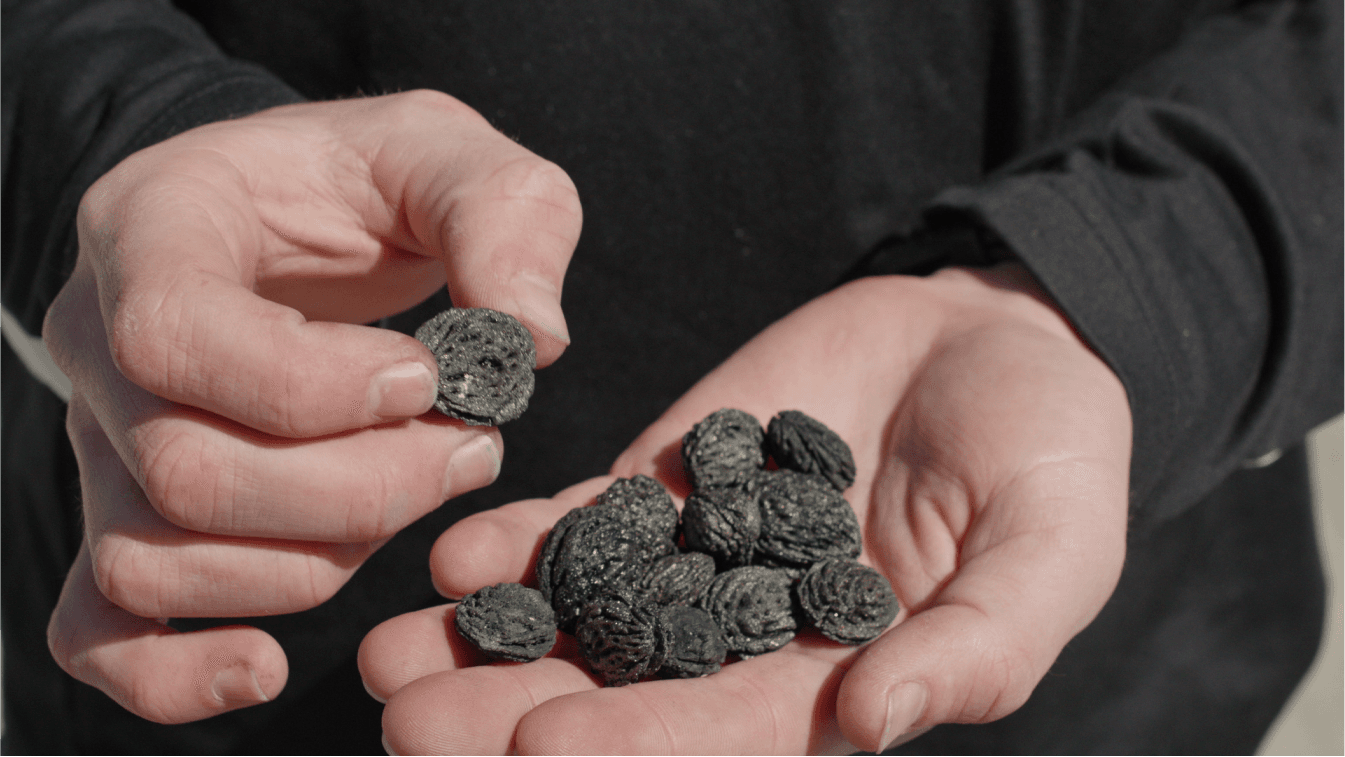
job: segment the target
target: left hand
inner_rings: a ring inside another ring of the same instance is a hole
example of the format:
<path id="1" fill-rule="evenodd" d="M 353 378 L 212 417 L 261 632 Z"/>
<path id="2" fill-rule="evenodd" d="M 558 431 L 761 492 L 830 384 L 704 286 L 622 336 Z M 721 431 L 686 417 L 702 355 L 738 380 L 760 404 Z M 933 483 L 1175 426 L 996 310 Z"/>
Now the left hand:
<path id="1" fill-rule="evenodd" d="M 360 662 L 367 689 L 385 701 L 384 740 L 394 753 L 789 753 L 879 750 L 941 722 L 991 722 L 1022 705 L 1068 641 L 1094 618 L 1116 585 L 1124 555 L 1131 420 L 1124 390 L 1020 267 L 1010 264 L 991 271 L 946 270 L 928 278 L 884 277 L 857 281 L 814 300 L 762 332 L 697 384 L 636 440 L 611 468 L 614 475 L 654 474 L 680 496 L 688 492 L 678 456 L 680 437 L 701 418 L 722 407 L 739 407 L 765 421 L 782 409 L 799 409 L 825 422 L 852 446 L 859 478 L 846 493 L 864 531 L 863 561 L 889 577 L 903 608 L 892 628 L 859 650 L 806 632 L 777 652 L 730 664 L 705 679 L 651 681 L 620 688 L 600 688 L 570 644 L 559 643 L 548 658 L 522 665 L 487 665 L 453 630 L 451 605 L 404 615 L 381 624 L 364 640 Z M 468 518 L 444 533 L 431 556 L 432 571 L 441 593 L 455 598 L 500 581 L 532 582 L 532 563 L 541 538 L 561 514 L 587 503 L 613 479 L 602 476 L 545 499 L 518 502 Z"/>

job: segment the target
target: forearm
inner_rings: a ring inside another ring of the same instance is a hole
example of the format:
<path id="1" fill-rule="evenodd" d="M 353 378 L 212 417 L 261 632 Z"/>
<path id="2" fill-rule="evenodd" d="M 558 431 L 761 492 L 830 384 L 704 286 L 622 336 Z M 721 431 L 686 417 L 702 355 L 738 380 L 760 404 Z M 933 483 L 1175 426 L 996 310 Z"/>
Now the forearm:
<path id="1" fill-rule="evenodd" d="M 1340 7 L 1331 4 L 1277 3 L 1212 20 L 1188 34 L 1181 44 L 1102 99 L 1050 144 L 1025 156 L 981 186 L 954 188 L 936 200 L 936 214 L 952 210 L 995 231 L 1028 267 L 1125 383 L 1136 423 L 1131 498 L 1148 518 L 1176 513 L 1248 458 L 1296 440 L 1314 425 L 1340 412 L 1341 344 Z"/>

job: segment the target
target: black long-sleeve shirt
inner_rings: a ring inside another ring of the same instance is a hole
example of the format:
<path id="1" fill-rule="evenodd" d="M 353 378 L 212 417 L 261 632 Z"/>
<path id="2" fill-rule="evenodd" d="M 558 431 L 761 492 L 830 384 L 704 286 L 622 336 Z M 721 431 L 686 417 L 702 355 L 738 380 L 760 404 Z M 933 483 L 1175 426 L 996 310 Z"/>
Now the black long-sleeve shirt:
<path id="1" fill-rule="evenodd" d="M 468 512 L 524 497 L 543 496 L 606 469 L 617 453 L 687 387 L 767 324 L 836 282 L 860 260 L 869 272 L 912 270 L 929 263 L 908 232 L 975 224 L 1028 266 L 1125 384 L 1135 422 L 1131 508 L 1138 533 L 1179 518 L 1252 457 L 1297 443 L 1312 426 L 1340 412 L 1342 389 L 1341 10 L 1338 3 L 1134 0 L 889 3 L 861 0 L 826 3 L 570 3 L 525 8 L 507 4 L 290 0 L 270 3 L 49 0 L 4 3 L 2 292 L 5 306 L 32 335 L 74 261 L 74 210 L 85 188 L 129 153 L 193 126 L 287 102 L 432 87 L 462 99 L 527 147 L 570 172 L 585 207 L 585 230 L 566 281 L 564 302 L 574 343 L 560 363 L 541 374 L 530 414 L 505 430 L 509 461 L 496 485 L 456 500 L 392 543 L 329 606 L 271 623 L 300 629 L 325 612 L 345 629 L 323 638 L 322 655 L 350 646 L 374 623 L 428 596 L 428 585 L 370 597 L 376 576 L 424 574 L 423 552 L 439 529 Z M 1272 530 L 1284 516 L 1274 501 L 1238 517 Z M 330 663 L 298 661 L 291 690 L 331 669 Z M 389 322 L 407 330 L 442 300 Z M 947 260 L 976 259 L 976 248 Z"/>

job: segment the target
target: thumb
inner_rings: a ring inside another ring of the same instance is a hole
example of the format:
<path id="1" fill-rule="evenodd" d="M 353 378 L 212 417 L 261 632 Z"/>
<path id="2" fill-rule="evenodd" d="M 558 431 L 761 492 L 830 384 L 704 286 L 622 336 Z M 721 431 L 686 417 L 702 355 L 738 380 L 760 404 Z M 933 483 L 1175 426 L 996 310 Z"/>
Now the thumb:
<path id="1" fill-rule="evenodd" d="M 879 751 L 893 746 L 905 734 L 945 722 L 984 723 L 1004 717 L 1024 704 L 1068 641 L 1087 626 L 1102 608 L 1118 581 L 1126 547 L 1124 495 L 1084 497 L 1093 504 L 1115 498 L 1117 507 L 1088 509 L 1088 502 L 1062 497 L 1041 499 L 1011 487 L 996 504 L 1001 508 L 972 526 L 964 540 L 962 561 L 942 590 L 864 650 L 839 686 L 837 704 L 838 720 L 847 739 L 864 749 Z M 994 540 L 986 546 L 977 545 L 984 537 Z"/>
<path id="2" fill-rule="evenodd" d="M 515 315 L 528 327 L 536 340 L 539 366 L 554 362 L 571 340 L 560 303 L 563 278 L 581 230 L 582 212 L 574 183 L 560 167 L 537 156 L 493 128 L 476 111 L 448 96 L 428 90 L 387 97 L 380 106 L 394 109 L 398 117 L 373 119 L 372 174 L 390 206 L 403 208 L 408 229 L 420 251 L 444 259 L 451 299 L 457 307 L 488 307 Z M 457 136 L 449 143 L 443 139 L 448 128 Z"/>

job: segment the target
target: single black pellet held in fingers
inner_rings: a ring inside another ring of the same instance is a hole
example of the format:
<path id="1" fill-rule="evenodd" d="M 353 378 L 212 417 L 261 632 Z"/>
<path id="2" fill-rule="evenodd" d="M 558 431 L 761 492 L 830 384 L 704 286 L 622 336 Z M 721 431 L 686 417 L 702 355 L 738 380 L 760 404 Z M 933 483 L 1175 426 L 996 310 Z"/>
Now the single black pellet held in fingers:
<path id="1" fill-rule="evenodd" d="M 851 506 L 831 484 L 821 477 L 787 470 L 772 472 L 760 485 L 756 495 L 762 518 L 761 533 L 756 545 L 756 561 L 765 564 L 784 566 L 806 567 L 820 560 L 833 557 L 856 557 L 860 554 L 862 537 L 857 518 Z"/>
<path id="2" fill-rule="evenodd" d="M 750 564 L 761 529 L 761 516 L 757 499 L 742 487 L 706 487 L 694 490 L 686 499 L 682 514 L 683 530 L 688 548 L 711 555 L 721 571 Z"/>
<path id="3" fill-rule="evenodd" d="M 658 615 L 659 642 L 663 649 L 663 664 L 658 673 L 664 677 L 689 678 L 704 676 L 719 671 L 727 655 L 727 642 L 725 636 L 708 612 L 700 608 L 681 605 L 671 605 L 660 609 Z"/>
<path id="4" fill-rule="evenodd" d="M 600 675 L 607 686 L 620 686 L 632 684 L 663 666 L 657 627 L 657 615 L 652 607 L 627 594 L 616 592 L 597 595 L 582 609 L 575 632 L 580 652 L 594 673 Z"/>
<path id="5" fill-rule="evenodd" d="M 456 608 L 455 626 L 460 635 L 486 654 L 497 659 L 521 662 L 539 659 L 551 649 L 555 641 L 557 629 L 553 610 L 539 592 L 516 583 L 502 583 L 483 588 L 465 598 Z"/>
<path id="6" fill-rule="evenodd" d="M 685 471 L 693 488 L 739 484 L 751 473 L 761 468 L 765 461 L 762 445 L 764 432 L 759 421 L 753 416 L 741 410 L 725 408 L 709 415 L 684 435 L 682 442 L 682 455 Z"/>
<path id="7" fill-rule="evenodd" d="M 833 431 L 824 424 L 800 411 L 786 410 L 776 415 L 768 424 L 765 439 L 765 449 L 780 468 L 824 476 L 841 492 L 855 482 L 856 468 L 850 447 Z"/>
<path id="8" fill-rule="evenodd" d="M 420 326 L 414 335 L 436 356 L 439 376 L 435 407 L 448 416 L 459 419 L 470 425 L 496 426 L 519 417 L 526 409 L 535 386 L 536 351 L 530 332 L 511 315 L 483 308 L 454 308 L 440 313 Z"/>
<path id="9" fill-rule="evenodd" d="M 889 581 L 875 570 L 850 559 L 828 559 L 815 564 L 804 574 L 797 587 L 798 602 L 809 620 L 825 636 L 841 643 L 856 645 L 866 643 L 881 634 L 895 618 L 899 610 L 899 604 Z"/>
<path id="10" fill-rule="evenodd" d="M 715 560 L 708 555 L 697 552 L 685 552 L 664 557 L 651 564 L 636 588 L 638 593 L 653 605 L 691 605 L 697 602 L 715 575 Z"/>
<path id="11" fill-rule="evenodd" d="M 791 589 L 792 580 L 786 572 L 762 566 L 745 566 L 719 574 L 711 583 L 700 603 L 724 632 L 729 650 L 742 655 L 757 655 L 777 649 L 794 638 L 798 624 L 794 611 Z"/>

